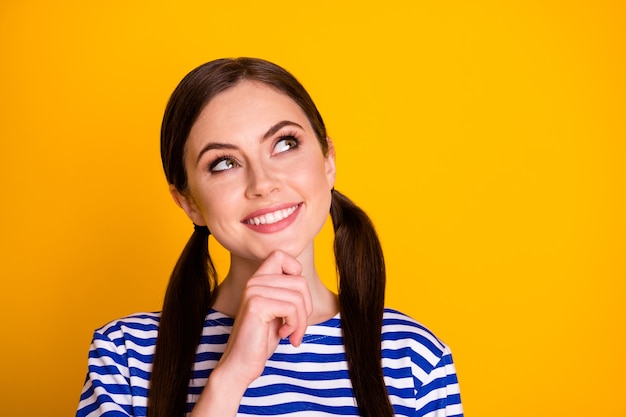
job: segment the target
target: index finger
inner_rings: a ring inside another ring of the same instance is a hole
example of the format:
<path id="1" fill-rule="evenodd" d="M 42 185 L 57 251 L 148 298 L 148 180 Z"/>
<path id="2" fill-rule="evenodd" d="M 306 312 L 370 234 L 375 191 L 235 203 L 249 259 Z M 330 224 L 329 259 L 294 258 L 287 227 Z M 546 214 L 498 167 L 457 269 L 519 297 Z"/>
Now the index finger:
<path id="1" fill-rule="evenodd" d="M 259 275 L 285 274 L 290 275 L 300 275 L 302 271 L 302 266 L 298 260 L 285 252 L 280 250 L 276 250 L 270 254 L 257 271 L 256 274 Z"/>

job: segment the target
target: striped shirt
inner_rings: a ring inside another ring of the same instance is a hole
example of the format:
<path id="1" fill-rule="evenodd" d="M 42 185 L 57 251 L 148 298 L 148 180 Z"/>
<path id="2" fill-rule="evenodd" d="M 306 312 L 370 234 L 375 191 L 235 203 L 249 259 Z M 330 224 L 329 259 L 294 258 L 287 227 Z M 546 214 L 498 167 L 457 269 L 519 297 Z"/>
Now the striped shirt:
<path id="1" fill-rule="evenodd" d="M 302 344 L 296 348 L 283 339 L 268 361 L 262 375 L 249 386 L 241 401 L 237 416 L 358 416 L 345 358 L 339 314 L 328 321 L 308 327 Z M 428 330 L 406 315 L 387 308 L 383 317 L 382 340 L 382 362 L 386 386 L 396 416 L 424 416 L 435 417 L 463 415 L 458 383 L 450 350 Z M 147 394 L 160 314 L 155 312 L 131 316 L 111 322 L 95 332 L 89 354 L 87 376 L 80 400 L 77 417 L 116 416 L 146 416 Z M 190 383 L 187 408 L 191 410 L 198 399 L 209 376 L 223 352 L 232 328 L 234 320 L 212 309 L 207 316 Z"/>

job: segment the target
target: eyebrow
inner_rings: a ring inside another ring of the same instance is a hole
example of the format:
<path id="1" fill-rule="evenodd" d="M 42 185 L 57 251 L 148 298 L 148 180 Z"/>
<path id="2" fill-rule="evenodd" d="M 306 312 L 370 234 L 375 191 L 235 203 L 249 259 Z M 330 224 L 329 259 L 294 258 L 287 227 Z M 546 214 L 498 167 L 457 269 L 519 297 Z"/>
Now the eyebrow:
<path id="1" fill-rule="evenodd" d="M 283 120 L 270 127 L 262 137 L 261 140 L 262 142 L 272 136 L 281 129 L 286 126 L 294 126 L 304 130 L 304 129 L 300 124 L 287 120 Z M 232 144 L 227 143 L 223 143 L 211 142 L 204 146 L 200 151 L 198 155 L 196 160 L 196 164 L 200 162 L 201 157 L 208 151 L 218 149 L 238 149 L 238 147 Z"/>
<path id="2" fill-rule="evenodd" d="M 286 126 L 294 126 L 298 127 L 303 130 L 304 130 L 302 126 L 297 123 L 291 121 L 285 120 L 279 122 L 273 126 L 263 135 L 262 139 L 264 140 L 275 134 L 277 132 L 282 128 Z"/>
<path id="3" fill-rule="evenodd" d="M 204 154 L 205 153 L 211 150 L 220 149 L 238 149 L 235 145 L 223 143 L 219 143 L 211 142 L 202 148 L 199 153 L 196 160 L 196 166 L 200 161 L 200 160 Z"/>

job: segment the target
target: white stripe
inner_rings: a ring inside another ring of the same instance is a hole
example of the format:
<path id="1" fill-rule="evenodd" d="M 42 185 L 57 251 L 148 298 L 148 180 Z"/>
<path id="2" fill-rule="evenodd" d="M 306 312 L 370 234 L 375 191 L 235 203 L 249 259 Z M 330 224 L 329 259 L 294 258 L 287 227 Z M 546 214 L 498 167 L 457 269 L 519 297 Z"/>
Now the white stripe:
<path id="1" fill-rule="evenodd" d="M 250 386 L 250 388 L 259 388 L 266 387 L 278 384 L 285 384 L 306 387 L 312 389 L 326 389 L 330 388 L 334 389 L 345 388 L 351 388 L 351 383 L 349 379 L 315 380 L 306 380 L 280 375 L 263 375 L 256 379 Z"/>

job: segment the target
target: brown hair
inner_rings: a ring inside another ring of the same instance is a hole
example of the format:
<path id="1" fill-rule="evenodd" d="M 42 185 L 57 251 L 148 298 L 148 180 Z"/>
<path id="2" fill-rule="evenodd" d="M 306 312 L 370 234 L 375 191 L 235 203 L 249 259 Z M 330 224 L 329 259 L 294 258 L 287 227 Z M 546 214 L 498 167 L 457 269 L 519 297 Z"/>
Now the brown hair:
<path id="1" fill-rule="evenodd" d="M 381 246 L 373 226 L 366 214 L 338 191 L 332 190 L 331 214 L 335 233 L 335 255 L 339 280 L 339 300 L 343 334 L 349 373 L 360 414 L 364 416 L 391 417 L 393 413 L 384 382 L 381 361 L 381 332 L 384 303 L 385 269 Z M 208 250 L 208 236 L 200 229 L 196 229 L 180 256 L 171 276 L 164 300 L 148 397 L 148 417 L 182 417 L 187 410 L 188 386 L 205 318 L 211 306 L 217 278 Z M 185 144 L 191 129 L 204 106 L 219 93 L 236 85 L 243 80 L 252 80 L 264 83 L 287 95 L 300 106 L 311 124 L 324 154 L 328 152 L 327 134 L 323 120 L 311 98 L 302 85 L 286 70 L 265 60 L 250 58 L 213 60 L 191 71 L 174 90 L 165 111 L 161 132 L 161 157 L 167 181 L 184 194 L 188 187 L 184 164 Z"/>

